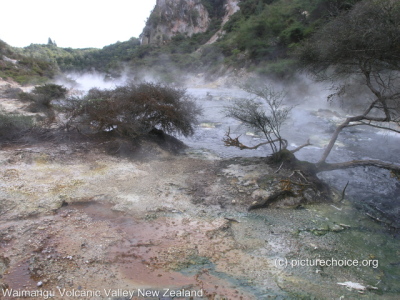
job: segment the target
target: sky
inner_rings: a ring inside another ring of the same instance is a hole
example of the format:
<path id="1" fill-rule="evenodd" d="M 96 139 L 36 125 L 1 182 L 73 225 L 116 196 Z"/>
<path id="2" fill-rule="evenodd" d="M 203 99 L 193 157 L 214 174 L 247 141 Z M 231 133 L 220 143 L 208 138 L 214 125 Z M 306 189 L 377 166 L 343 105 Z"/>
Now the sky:
<path id="1" fill-rule="evenodd" d="M 1 2 L 0 39 L 13 47 L 24 47 L 32 44 L 47 44 L 49 38 L 56 42 L 57 46 L 67 48 L 86 48 L 90 47 L 101 48 L 107 45 L 128 40 L 132 37 L 139 37 L 151 12 L 157 0 L 114 0 L 110 1 L 94 0 L 7 0 Z"/>

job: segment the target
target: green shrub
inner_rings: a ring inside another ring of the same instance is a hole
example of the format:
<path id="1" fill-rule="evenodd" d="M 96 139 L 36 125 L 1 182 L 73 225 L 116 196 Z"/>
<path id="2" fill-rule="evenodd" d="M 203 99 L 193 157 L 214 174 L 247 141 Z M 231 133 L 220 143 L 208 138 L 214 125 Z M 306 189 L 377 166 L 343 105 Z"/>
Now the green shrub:
<path id="1" fill-rule="evenodd" d="M 11 99 L 16 99 L 20 96 L 18 95 L 24 91 L 20 88 L 17 88 L 11 87 L 7 89 L 3 92 L 4 97 Z"/>
<path id="2" fill-rule="evenodd" d="M 207 45 L 203 47 L 200 58 L 203 64 L 207 65 L 211 65 L 222 61 L 224 57 L 221 50 L 217 45 L 211 44 L 212 45 Z"/>
<path id="3" fill-rule="evenodd" d="M 238 29 L 240 26 L 240 24 L 241 16 L 240 11 L 232 15 L 226 23 L 224 24 L 223 29 L 228 33 L 238 30 Z"/>
<path id="4" fill-rule="evenodd" d="M 30 101 L 33 103 L 29 107 L 30 111 L 33 112 L 45 111 L 51 109 L 51 101 L 54 100 L 65 98 L 67 92 L 66 88 L 60 85 L 54 84 L 47 84 L 35 87 L 30 93 L 23 93 L 25 92 L 19 94 L 19 99 L 23 101 Z"/>
<path id="5" fill-rule="evenodd" d="M 208 12 L 210 17 L 213 18 L 221 18 L 224 14 L 225 13 L 224 8 L 224 1 L 222 0 L 201 0 L 201 3 L 204 5 Z"/>
<path id="6" fill-rule="evenodd" d="M 34 127 L 34 122 L 32 117 L 18 114 L 11 114 L 0 111 L 0 140 L 10 140 L 21 136 L 29 130 Z"/>
<path id="7" fill-rule="evenodd" d="M 262 75 L 270 76 L 275 77 L 278 79 L 285 79 L 289 78 L 295 74 L 295 70 L 299 69 L 298 68 L 295 60 L 291 59 L 281 59 L 274 62 L 272 61 L 261 64 L 256 70 L 256 72 Z"/>
<path id="8" fill-rule="evenodd" d="M 288 45 L 296 43 L 299 43 L 305 36 L 305 30 L 304 26 L 296 22 L 297 23 L 294 23 L 289 27 L 282 31 L 280 37 L 281 43 Z"/>

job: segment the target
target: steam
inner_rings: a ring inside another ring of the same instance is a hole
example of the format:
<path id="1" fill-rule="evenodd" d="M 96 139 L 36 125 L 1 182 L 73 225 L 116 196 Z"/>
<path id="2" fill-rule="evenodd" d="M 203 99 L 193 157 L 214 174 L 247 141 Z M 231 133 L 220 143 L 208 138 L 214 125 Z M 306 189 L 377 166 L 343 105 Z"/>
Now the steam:
<path id="1" fill-rule="evenodd" d="M 105 74 L 93 72 L 84 74 L 70 73 L 57 82 L 70 88 L 86 91 L 94 87 L 110 89 L 130 81 L 137 83 L 145 81 L 150 82 L 162 82 L 169 84 L 176 82 L 179 87 L 186 87 L 188 92 L 203 109 L 204 113 L 199 119 L 199 123 L 194 135 L 186 138 L 182 136 L 177 137 L 191 148 L 187 151 L 195 156 L 214 159 L 241 156 L 265 156 L 270 153 L 267 147 L 249 151 L 224 146 L 223 139 L 229 127 L 232 137 L 240 136 L 241 143 L 251 146 L 259 143 L 263 136 L 256 136 L 235 120 L 226 118 L 223 112 L 224 107 L 230 105 L 234 99 L 250 97 L 251 96 L 239 88 L 238 79 L 245 80 L 250 74 L 241 74 L 235 78 L 235 74 L 229 74 L 210 80 L 201 74 L 187 75 L 173 69 L 170 70 L 171 81 L 165 80 L 165 73 L 155 71 L 165 66 L 156 66 L 151 70 L 135 70 L 135 72 L 125 72 L 120 78 L 111 78 Z M 314 81 L 305 75 L 299 74 L 290 80 L 282 81 L 269 78 L 260 78 L 253 81 L 257 84 L 265 86 L 271 85 L 277 90 L 283 90 L 287 92 L 287 105 L 294 106 L 289 119 L 283 128 L 282 135 L 289 143 L 289 150 L 303 144 L 309 139 L 313 145 L 302 150 L 295 155 L 300 159 L 312 162 L 317 162 L 336 127 L 349 113 L 354 113 L 360 108 L 353 104 L 355 99 L 365 103 L 368 99 L 368 93 L 356 87 L 346 90 L 345 96 L 352 101 L 341 101 L 337 99 L 328 102 L 328 96 L 335 92 L 329 84 Z M 345 161 L 367 157 L 391 161 L 398 161 L 397 151 L 399 134 L 388 134 L 381 136 L 381 131 L 363 127 L 352 127 L 342 133 L 329 159 L 333 161 Z M 360 169 L 329 172 L 320 176 L 342 190 L 344 185 L 356 175 L 358 181 L 361 177 L 359 188 L 353 180 L 346 192 L 351 196 L 356 196 L 366 202 L 373 203 L 376 198 L 383 203 L 391 203 L 393 199 L 397 199 L 395 187 L 388 174 L 381 171 L 365 172 Z M 378 190 L 375 181 L 377 175 L 380 179 L 379 186 L 383 187 L 383 191 L 374 196 L 370 191 Z M 371 147 L 371 140 L 378 141 Z"/>
<path id="2" fill-rule="evenodd" d="M 202 74 L 186 75 L 175 69 L 170 70 L 171 81 L 165 80 L 165 72 L 157 72 L 157 68 L 164 70 L 165 66 L 160 64 L 149 70 L 135 70 L 135 74 L 126 72 L 118 79 L 108 77 L 102 73 L 69 74 L 60 82 L 65 86 L 86 91 L 94 87 L 103 88 L 113 88 L 129 81 L 165 82 L 167 84 L 178 81 L 180 88 L 184 84 L 188 92 L 203 109 L 203 114 L 199 119 L 199 123 L 193 137 L 180 136 L 179 139 L 189 146 L 188 153 L 196 157 L 212 159 L 235 157 L 267 156 L 270 152 L 267 146 L 252 150 L 241 150 L 237 148 L 224 146 L 223 139 L 229 128 L 232 137 L 240 136 L 240 141 L 244 144 L 250 146 L 260 143 L 263 137 L 255 135 L 234 119 L 226 118 L 223 109 L 231 104 L 234 99 L 252 97 L 239 87 L 239 80 L 244 81 L 251 76 L 246 73 L 230 73 L 211 80 Z M 295 154 L 298 159 L 313 162 L 318 161 L 335 128 L 349 113 L 353 114 L 360 110 L 355 100 L 364 103 L 368 100 L 368 92 L 352 82 L 341 95 L 345 96 L 345 100 L 334 99 L 328 102 L 328 96 L 336 92 L 330 84 L 317 82 L 299 73 L 290 80 L 282 81 L 269 78 L 251 79 L 253 83 L 262 86 L 273 86 L 276 91 L 283 90 L 287 93 L 286 104 L 295 107 L 291 110 L 290 117 L 282 129 L 282 136 L 289 141 L 289 149 L 293 149 L 310 139 L 312 146 L 303 149 Z M 346 194 L 376 207 L 379 202 L 379 208 L 395 218 L 395 213 L 389 213 L 385 206 L 390 205 L 399 199 L 395 181 L 391 179 L 388 173 L 381 170 L 373 170 L 366 172 L 361 168 L 322 173 L 319 176 L 340 190 L 350 181 Z M 379 159 L 396 162 L 399 160 L 397 153 L 399 134 L 385 132 L 367 127 L 352 127 L 342 132 L 328 160 L 335 162 L 366 158 Z M 164 56 L 164 62 L 170 65 Z M 398 211 L 397 205 L 392 211 Z M 374 141 L 373 147 L 370 141 Z"/>
<path id="3" fill-rule="evenodd" d="M 63 76 L 56 79 L 56 83 L 64 86 L 69 89 L 81 91 L 86 92 L 93 88 L 106 89 L 112 89 L 118 86 L 124 85 L 130 78 L 125 74 L 118 78 L 114 78 L 104 73 L 96 72 L 91 72 L 89 73 L 67 73 Z"/>

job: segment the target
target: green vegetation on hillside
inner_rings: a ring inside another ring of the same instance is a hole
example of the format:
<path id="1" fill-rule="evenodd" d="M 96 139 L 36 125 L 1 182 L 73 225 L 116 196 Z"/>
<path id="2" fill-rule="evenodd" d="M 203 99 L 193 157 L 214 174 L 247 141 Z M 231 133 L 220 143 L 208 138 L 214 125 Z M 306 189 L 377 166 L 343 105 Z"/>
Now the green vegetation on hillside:
<path id="1" fill-rule="evenodd" d="M 130 40 L 113 44 L 106 46 L 101 49 L 74 49 L 68 48 L 63 50 L 68 51 L 68 55 L 58 57 L 57 62 L 62 71 L 85 71 L 93 69 L 107 73 L 117 73 L 123 70 L 125 62 L 130 61 L 139 48 L 140 44 L 139 40 L 136 38 L 131 38 Z"/>
<path id="2" fill-rule="evenodd" d="M 85 72 L 94 70 L 110 74 L 116 76 L 125 68 L 126 64 L 136 57 L 140 54 L 139 48 L 140 44 L 139 40 L 134 37 L 129 40 L 124 42 L 119 42 L 106 46 L 101 49 L 91 48 L 82 49 L 62 48 L 56 46 L 55 43 L 41 44 L 35 44 L 22 48 L 14 48 L 0 40 L 0 77 L 4 79 L 10 78 L 21 84 L 42 84 L 62 72 Z"/>
<path id="3" fill-rule="evenodd" d="M 100 49 L 89 48 L 83 49 L 59 48 L 53 42 L 41 45 L 33 45 L 23 48 L 11 48 L 4 43 L 0 44 L 0 50 L 6 57 L 19 60 L 17 65 L 3 59 L 0 62 L 0 76 L 12 78 L 21 83 L 30 81 L 39 82 L 60 72 L 85 72 L 94 70 L 106 73 L 114 77 L 118 76 L 122 71 L 133 70 L 137 73 L 141 70 L 152 71 L 157 74 L 161 74 L 162 80 L 167 82 L 176 81 L 181 74 L 194 73 L 217 73 L 227 67 L 242 68 L 262 74 L 273 75 L 283 78 L 291 74 L 297 61 L 294 53 L 301 43 L 306 40 L 321 27 L 342 12 L 349 10 L 360 0 L 338 0 L 334 1 L 322 0 L 244 0 L 239 2 L 240 8 L 223 27 L 224 35 L 214 44 L 205 44 L 220 28 L 224 12 L 224 0 L 201 0 L 209 13 L 211 21 L 207 32 L 195 34 L 189 37 L 180 33 L 162 45 L 140 45 L 139 39 L 135 38 L 122 42 L 118 42 Z M 157 14 L 152 13 L 147 21 L 153 24 L 163 21 L 154 19 Z"/>
<path id="4" fill-rule="evenodd" d="M 38 84 L 46 82 L 50 78 L 54 76 L 58 71 L 57 65 L 47 60 L 45 60 L 29 55 L 24 55 L 20 53 L 16 49 L 9 46 L 4 41 L 0 40 L 0 78 L 6 79 L 10 78 L 21 84 Z"/>
<path id="5" fill-rule="evenodd" d="M 123 42 L 119 42 L 106 46 L 101 49 L 91 48 L 80 49 L 64 48 L 57 47 L 53 44 L 33 44 L 27 47 L 18 49 L 19 53 L 24 56 L 28 56 L 57 66 L 62 72 L 75 71 L 79 72 L 92 70 L 94 69 L 101 72 L 110 73 L 121 71 L 123 67 L 124 62 L 130 61 L 140 44 L 139 40 L 135 38 L 131 38 L 130 40 Z"/>
<path id="6" fill-rule="evenodd" d="M 224 25 L 224 29 L 227 33 L 223 39 L 215 45 L 220 48 L 228 63 L 238 67 L 252 68 L 256 64 L 260 73 L 283 75 L 289 72 L 294 62 L 293 52 L 302 41 L 310 37 L 317 29 L 342 11 L 350 9 L 357 1 L 297 0 L 289 1 L 281 0 L 249 0 L 239 2 L 240 10 Z"/>
<path id="7" fill-rule="evenodd" d="M 248 0 L 239 2 L 240 10 L 233 15 L 223 27 L 225 34 L 216 42 L 209 45 L 204 44 L 220 29 L 223 13 L 223 1 L 217 0 L 203 0 L 202 4 L 207 8 L 211 17 L 211 23 L 206 33 L 194 34 L 191 38 L 179 33 L 163 46 L 151 45 L 143 46 L 133 53 L 131 64 L 136 66 L 152 68 L 161 73 L 171 74 L 171 70 L 178 74 L 179 70 L 200 73 L 206 72 L 211 73 L 219 71 L 221 66 L 250 69 L 259 73 L 284 77 L 290 73 L 297 60 L 293 53 L 303 41 L 311 36 L 317 29 L 342 12 L 350 9 L 358 0 L 340 0 L 336 1 L 320 0 Z"/>

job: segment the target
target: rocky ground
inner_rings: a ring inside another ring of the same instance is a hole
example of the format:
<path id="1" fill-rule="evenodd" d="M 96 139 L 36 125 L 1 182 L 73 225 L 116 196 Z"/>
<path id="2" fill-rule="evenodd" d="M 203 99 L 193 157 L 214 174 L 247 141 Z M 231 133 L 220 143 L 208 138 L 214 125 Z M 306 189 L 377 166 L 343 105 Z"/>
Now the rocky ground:
<path id="1" fill-rule="evenodd" d="M 58 299 L 297 299 L 398 299 L 398 243 L 384 235 L 380 224 L 375 224 L 367 217 L 358 214 L 348 201 L 305 205 L 294 199 L 274 202 L 266 208 L 251 210 L 247 209 L 266 199 L 291 171 L 280 170 L 267 164 L 264 158 L 237 158 L 221 160 L 188 149 L 180 154 L 172 154 L 149 142 L 142 145 L 147 155 L 139 159 L 112 155 L 98 143 L 66 140 L 24 144 L 3 144 L 0 149 L 0 279 L 1 286 L 0 299 L 46 299 L 48 295 Z M 295 261 L 316 258 L 353 259 L 373 261 L 379 260 L 380 266 L 347 267 L 291 266 Z"/>
<path id="2" fill-rule="evenodd" d="M 1 256 L 0 261 L 3 287 L 11 289 L 55 291 L 58 296 L 58 288 L 81 293 L 96 290 L 102 291 L 100 297 L 84 297 L 79 299 L 108 299 L 105 290 L 134 290 L 140 288 L 159 290 L 166 288 L 203 291 L 205 299 L 257 299 L 261 296 L 288 297 L 288 292 L 321 293 L 319 283 L 333 287 L 329 295 L 354 294 L 336 285 L 342 270 L 329 270 L 325 276 L 309 274 L 310 278 L 300 278 L 276 264 L 276 260 L 287 256 L 316 257 L 315 248 L 333 253 L 339 232 L 348 230 L 349 222 L 345 224 L 316 215 L 308 208 L 298 210 L 273 208 L 248 213 L 248 206 L 269 192 L 259 184 L 268 180 L 273 184 L 273 171 L 260 159 L 234 159 L 226 161 L 203 160 L 186 155 L 172 155 L 165 153 L 151 160 L 143 161 L 112 157 L 87 145 L 77 144 L 49 144 L 3 147 L 0 153 L 1 172 L 0 199 Z M 357 274 L 349 274 L 342 281 L 358 282 Z"/>

